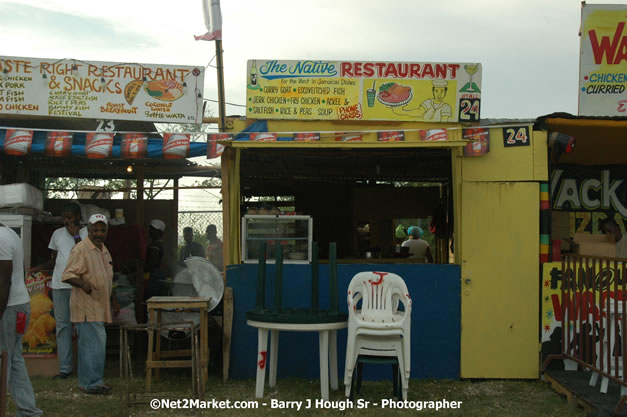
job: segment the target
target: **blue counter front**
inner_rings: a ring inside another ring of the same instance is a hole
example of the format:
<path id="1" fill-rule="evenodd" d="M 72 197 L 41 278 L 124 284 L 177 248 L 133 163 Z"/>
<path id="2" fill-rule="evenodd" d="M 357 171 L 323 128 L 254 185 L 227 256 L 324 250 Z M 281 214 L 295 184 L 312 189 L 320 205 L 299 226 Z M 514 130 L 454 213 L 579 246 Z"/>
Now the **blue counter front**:
<path id="1" fill-rule="evenodd" d="M 406 264 L 351 264 L 337 264 L 340 311 L 347 312 L 346 293 L 350 281 L 356 273 L 366 271 L 383 271 L 397 274 L 405 280 L 413 303 L 411 330 L 411 378 L 432 379 L 458 379 L 460 374 L 460 308 L 460 267 L 456 265 Z M 252 378 L 256 376 L 257 348 L 257 329 L 247 326 L 245 313 L 255 308 L 257 277 L 257 264 L 242 264 L 227 266 L 227 285 L 233 288 L 234 307 L 230 363 L 230 376 L 234 378 Z M 281 332 L 279 343 L 278 376 L 318 379 L 320 374 L 319 367 L 318 333 Z M 311 306 L 311 265 L 285 264 L 283 271 L 283 308 L 302 308 Z M 319 268 L 320 309 L 329 309 L 329 266 L 322 263 Z M 364 367 L 364 379 L 389 379 L 391 370 L 384 365 Z M 340 382 L 343 378 L 347 331 L 344 329 L 338 332 L 338 363 Z M 266 271 L 266 308 L 273 306 L 275 265 L 268 265 Z"/>

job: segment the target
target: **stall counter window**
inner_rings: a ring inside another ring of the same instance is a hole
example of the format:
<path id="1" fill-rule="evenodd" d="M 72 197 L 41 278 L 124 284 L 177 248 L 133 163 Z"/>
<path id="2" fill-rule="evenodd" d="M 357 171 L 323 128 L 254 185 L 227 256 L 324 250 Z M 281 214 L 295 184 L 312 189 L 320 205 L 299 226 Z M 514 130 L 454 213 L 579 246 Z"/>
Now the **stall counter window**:
<path id="1" fill-rule="evenodd" d="M 267 262 L 271 263 L 275 262 L 277 245 L 283 245 L 284 263 L 311 263 L 313 220 L 311 216 L 301 215 L 245 215 L 242 219 L 242 259 L 244 263 L 254 263 L 258 262 L 261 244 L 267 241 Z"/>

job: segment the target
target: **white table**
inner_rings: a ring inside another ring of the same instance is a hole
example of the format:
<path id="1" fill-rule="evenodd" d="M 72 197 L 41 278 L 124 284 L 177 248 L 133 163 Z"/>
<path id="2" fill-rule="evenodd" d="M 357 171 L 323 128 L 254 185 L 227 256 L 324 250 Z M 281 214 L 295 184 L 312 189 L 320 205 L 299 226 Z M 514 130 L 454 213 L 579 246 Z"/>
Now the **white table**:
<path id="1" fill-rule="evenodd" d="M 331 389 L 338 390 L 337 343 L 337 329 L 347 328 L 347 321 L 324 323 L 283 323 L 248 320 L 247 324 L 258 329 L 258 341 L 256 387 L 256 398 L 263 398 L 267 359 L 267 347 L 268 331 L 271 331 L 271 338 L 269 387 L 276 387 L 279 331 L 303 331 L 308 332 L 315 331 L 319 333 L 320 371 L 321 396 L 323 400 L 329 400 L 329 367 L 331 376 Z"/>

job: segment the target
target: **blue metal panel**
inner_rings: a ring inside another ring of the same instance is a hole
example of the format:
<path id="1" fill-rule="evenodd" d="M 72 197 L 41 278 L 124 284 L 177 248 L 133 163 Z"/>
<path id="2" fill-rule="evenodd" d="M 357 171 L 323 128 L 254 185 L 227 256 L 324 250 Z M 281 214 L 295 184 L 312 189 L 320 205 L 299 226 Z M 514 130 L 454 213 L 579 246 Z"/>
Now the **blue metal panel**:
<path id="1" fill-rule="evenodd" d="M 460 374 L 460 268 L 456 265 L 404 264 L 338 264 L 338 286 L 341 311 L 347 312 L 346 293 L 350 281 L 356 273 L 364 271 L 385 271 L 400 275 L 405 281 L 413 301 L 411 336 L 411 378 L 457 379 Z M 227 276 L 227 285 L 233 288 L 234 307 L 230 367 L 230 376 L 236 378 L 254 378 L 256 374 L 257 350 L 257 329 L 247 326 L 245 313 L 255 308 L 257 273 L 257 264 L 228 265 Z M 279 344 L 278 376 L 319 379 L 319 360 L 318 337 L 317 333 L 297 332 L 280 332 Z M 283 278 L 283 308 L 303 308 L 311 306 L 311 265 L 285 264 Z M 327 310 L 329 302 L 329 266 L 322 264 L 320 268 L 320 307 Z M 364 366 L 364 379 L 391 379 L 391 369 L 386 366 Z M 266 278 L 266 309 L 273 306 L 275 266 L 268 264 Z M 340 382 L 343 377 L 347 330 L 338 331 L 338 363 Z"/>

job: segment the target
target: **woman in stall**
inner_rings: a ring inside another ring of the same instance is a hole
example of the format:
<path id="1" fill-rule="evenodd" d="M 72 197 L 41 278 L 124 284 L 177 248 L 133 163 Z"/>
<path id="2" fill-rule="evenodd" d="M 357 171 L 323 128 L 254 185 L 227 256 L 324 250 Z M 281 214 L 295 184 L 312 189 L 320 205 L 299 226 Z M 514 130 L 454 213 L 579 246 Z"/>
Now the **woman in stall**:
<path id="1" fill-rule="evenodd" d="M 433 264 L 433 257 L 431 252 L 429 243 L 422 239 L 421 238 L 423 231 L 419 226 L 411 226 L 408 230 L 409 239 L 402 243 L 402 247 L 409 247 L 410 256 L 407 258 L 416 260 L 419 263 L 426 263 L 426 261 Z"/>

